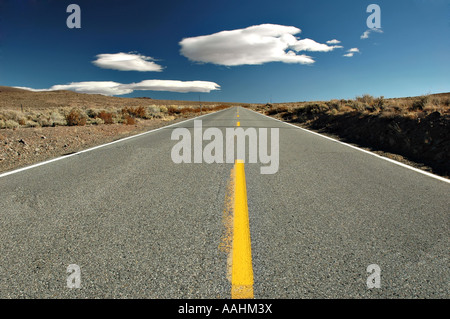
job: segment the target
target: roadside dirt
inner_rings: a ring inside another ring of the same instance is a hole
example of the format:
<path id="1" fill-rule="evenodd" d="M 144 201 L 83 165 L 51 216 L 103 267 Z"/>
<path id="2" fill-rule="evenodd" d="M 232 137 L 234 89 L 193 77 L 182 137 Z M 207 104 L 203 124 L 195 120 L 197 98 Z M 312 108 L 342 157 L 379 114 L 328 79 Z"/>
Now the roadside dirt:
<path id="1" fill-rule="evenodd" d="M 113 124 L 108 124 L 85 126 L 64 126 L 32 128 L 0 129 L 0 173 L 5 172 L 61 156 L 69 154 L 136 134 L 172 124 L 194 116 L 187 116 L 169 120 L 156 119 L 148 120 L 140 120 L 135 125 Z"/>

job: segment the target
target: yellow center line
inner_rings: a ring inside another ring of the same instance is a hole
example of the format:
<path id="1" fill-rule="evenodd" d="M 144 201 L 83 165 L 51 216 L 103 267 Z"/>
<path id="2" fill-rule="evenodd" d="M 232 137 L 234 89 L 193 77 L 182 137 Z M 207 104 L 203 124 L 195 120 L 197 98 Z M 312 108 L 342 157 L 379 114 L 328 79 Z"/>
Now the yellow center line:
<path id="1" fill-rule="evenodd" d="M 237 126 L 239 127 L 240 126 L 240 122 L 237 122 Z"/>
<path id="2" fill-rule="evenodd" d="M 253 288 L 253 274 L 251 250 L 251 245 L 249 221 L 248 210 L 246 185 L 244 164 L 244 160 L 236 160 L 234 169 L 235 173 L 234 209 L 233 228 L 232 255 L 232 263 L 231 278 L 232 288 L 231 295 L 232 299 L 250 299 L 254 297 Z"/>

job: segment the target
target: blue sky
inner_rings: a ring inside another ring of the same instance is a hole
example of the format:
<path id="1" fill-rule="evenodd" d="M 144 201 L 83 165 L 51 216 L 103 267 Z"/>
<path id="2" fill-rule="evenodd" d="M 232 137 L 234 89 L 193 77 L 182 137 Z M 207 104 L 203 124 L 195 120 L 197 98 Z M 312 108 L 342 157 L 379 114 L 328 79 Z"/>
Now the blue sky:
<path id="1" fill-rule="evenodd" d="M 239 0 L 215 1 L 192 0 L 188 1 L 82 0 L 0 0 L 0 85 L 42 89 L 63 88 L 87 92 L 99 92 L 127 97 L 144 96 L 160 99 L 194 100 L 233 102 L 286 102 L 348 98 L 367 93 L 375 96 L 398 97 L 450 91 L 450 0 L 342 1 L 261 0 L 255 1 Z M 368 29 L 366 8 L 371 3 L 379 5 L 381 12 L 381 32 L 370 32 L 367 39 L 360 38 Z M 81 9 L 81 29 L 69 29 L 66 24 L 68 4 L 77 3 Z M 126 66 L 119 57 L 131 59 Z M 353 56 L 345 56 L 352 48 Z"/>

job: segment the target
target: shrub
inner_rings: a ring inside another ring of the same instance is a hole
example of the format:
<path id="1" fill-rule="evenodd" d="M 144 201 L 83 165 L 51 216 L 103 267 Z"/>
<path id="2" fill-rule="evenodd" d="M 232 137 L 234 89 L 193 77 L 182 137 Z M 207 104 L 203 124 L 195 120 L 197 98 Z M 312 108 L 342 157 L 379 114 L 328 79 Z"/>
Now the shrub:
<path id="1" fill-rule="evenodd" d="M 287 112 L 288 110 L 288 108 L 287 107 L 283 105 L 283 106 L 276 107 L 269 110 L 267 112 L 268 115 L 272 115 L 280 113 Z"/>
<path id="2" fill-rule="evenodd" d="M 450 98 L 442 98 L 441 101 L 441 105 L 448 107 L 450 106 Z"/>
<path id="3" fill-rule="evenodd" d="M 85 115 L 84 117 L 80 110 L 76 109 L 73 109 L 66 117 L 67 125 L 72 126 L 85 126 L 87 121 Z"/>
<path id="4" fill-rule="evenodd" d="M 141 118 L 147 118 L 147 113 L 145 107 L 141 106 L 134 108 L 130 107 L 126 107 L 122 108 L 122 114 L 126 115 L 126 114 L 134 117 Z"/>
<path id="5" fill-rule="evenodd" d="M 429 100 L 429 97 L 427 96 L 421 96 L 414 100 L 410 108 L 411 110 L 415 111 L 419 110 L 423 110 L 427 104 Z"/>
<path id="6" fill-rule="evenodd" d="M 179 114 L 178 108 L 172 107 L 174 106 L 170 106 L 166 109 L 168 110 L 168 114 L 170 115 Z"/>
<path id="7" fill-rule="evenodd" d="M 178 110 L 179 113 L 185 115 L 191 113 L 200 113 L 200 107 L 196 108 L 184 107 L 180 108 Z M 207 109 L 206 108 L 202 108 L 202 111 L 207 111 Z"/>
<path id="8" fill-rule="evenodd" d="M 99 117 L 97 117 L 90 120 L 91 125 L 92 124 L 97 125 L 103 124 L 105 123 L 103 119 Z"/>
<path id="9" fill-rule="evenodd" d="M 160 112 L 164 113 L 168 113 L 168 108 L 165 106 L 160 106 L 159 108 Z"/>
<path id="10" fill-rule="evenodd" d="M 114 123 L 113 118 L 113 114 L 102 110 L 96 115 L 96 119 L 97 118 L 102 120 L 104 124 L 112 124 Z"/>
<path id="11" fill-rule="evenodd" d="M 19 127 L 19 123 L 13 120 L 6 120 L 5 123 L 5 128 L 10 129 L 15 129 Z"/>
<path id="12" fill-rule="evenodd" d="M 20 113 L 20 112 L 12 110 L 8 110 L 4 112 L 2 117 L 3 117 L 5 121 L 8 120 L 12 120 L 18 123 L 19 121 L 22 116 Z"/>
<path id="13" fill-rule="evenodd" d="M 355 110 L 359 112 L 364 112 L 362 111 L 366 110 L 366 105 L 362 102 L 358 100 L 354 100 L 353 102 L 352 100 L 349 106 Z"/>
<path id="14" fill-rule="evenodd" d="M 36 122 L 31 120 L 27 120 L 25 124 L 25 127 L 38 127 L 39 125 L 40 124 Z"/>
<path id="15" fill-rule="evenodd" d="M 308 114 L 318 114 L 326 111 L 328 108 L 326 105 L 317 103 L 310 103 L 312 104 L 307 104 L 302 108 L 300 109 L 304 110 L 302 111 Z"/>
<path id="16" fill-rule="evenodd" d="M 86 114 L 88 117 L 93 119 L 97 117 L 97 111 L 94 109 L 91 108 L 87 110 L 86 113 Z"/>
<path id="17" fill-rule="evenodd" d="M 134 113 L 135 117 L 141 118 L 145 118 L 147 117 L 147 113 L 145 107 L 141 106 L 138 107 L 134 109 Z"/>
<path id="18" fill-rule="evenodd" d="M 385 103 L 384 95 L 379 97 L 374 100 L 374 106 L 378 109 L 382 109 L 380 110 L 384 109 Z"/>
<path id="19" fill-rule="evenodd" d="M 135 118 L 134 118 L 129 115 L 125 115 L 124 118 L 124 124 L 128 125 L 132 125 L 136 124 Z"/>
<path id="20" fill-rule="evenodd" d="M 339 100 L 334 99 L 324 103 L 328 106 L 328 108 L 331 110 L 335 110 L 340 111 L 343 103 L 342 104 L 342 99 L 341 101 Z"/>
<path id="21" fill-rule="evenodd" d="M 161 110 L 158 106 L 154 105 L 152 105 L 147 107 L 147 114 L 148 114 L 152 116 L 158 115 L 161 111 Z"/>
<path id="22" fill-rule="evenodd" d="M 48 118 L 41 114 L 40 113 L 37 117 L 37 120 L 36 120 L 39 125 L 39 126 L 43 127 L 47 127 L 52 125 L 51 120 L 50 122 L 49 118 Z"/>
<path id="23" fill-rule="evenodd" d="M 375 98 L 372 96 L 368 94 L 364 94 L 362 97 L 358 96 L 357 95 L 356 100 L 369 106 L 373 106 Z"/>
<path id="24" fill-rule="evenodd" d="M 331 110 L 330 108 L 329 114 L 330 114 L 334 116 L 336 116 L 338 114 L 338 110 L 336 108 L 332 108 Z"/>
<path id="25" fill-rule="evenodd" d="M 64 126 L 67 124 L 66 119 L 63 115 L 57 112 L 52 112 L 50 115 L 50 120 L 52 121 L 52 125 L 55 126 L 55 125 Z"/>

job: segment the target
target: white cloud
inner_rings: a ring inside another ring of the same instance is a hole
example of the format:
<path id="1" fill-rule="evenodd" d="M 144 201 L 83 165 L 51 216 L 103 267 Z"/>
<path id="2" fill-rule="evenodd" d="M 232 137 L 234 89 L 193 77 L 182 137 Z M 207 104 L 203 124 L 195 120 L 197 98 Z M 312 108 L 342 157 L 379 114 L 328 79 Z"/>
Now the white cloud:
<path id="1" fill-rule="evenodd" d="M 183 39 L 180 43 L 181 48 L 180 53 L 192 61 L 217 64 L 226 66 L 249 65 L 257 65 L 270 62 L 279 62 L 290 63 L 311 64 L 315 62 L 312 57 L 302 54 L 297 54 L 297 52 L 304 51 L 315 51 L 328 52 L 338 47 L 318 43 L 310 39 L 306 39 L 300 40 L 293 35 L 300 33 L 301 29 L 291 26 L 287 26 L 271 24 L 262 24 L 229 31 L 223 31 L 213 34 Z"/>
<path id="2" fill-rule="evenodd" d="M 155 63 L 153 58 L 139 54 L 135 53 L 121 53 L 109 54 L 97 54 L 97 60 L 93 61 L 92 63 L 99 67 L 107 69 L 111 69 L 123 71 L 139 71 L 143 72 L 150 71 L 154 71 L 158 72 L 162 71 L 162 66 Z"/>
<path id="3" fill-rule="evenodd" d="M 370 29 L 366 30 L 360 37 L 361 39 L 365 39 L 369 38 Z"/>
<path id="4" fill-rule="evenodd" d="M 373 28 L 366 30 L 360 37 L 361 39 L 365 39 L 369 38 L 370 33 L 372 32 L 383 33 L 382 29 L 378 28 Z"/>
<path id="5" fill-rule="evenodd" d="M 108 95 L 119 95 L 128 94 L 134 91 L 128 88 L 123 88 L 121 83 L 110 81 L 87 81 L 85 82 L 73 82 L 69 84 L 63 85 L 55 85 L 50 88 L 50 90 L 69 90 L 74 91 L 80 93 L 99 94 Z"/>
<path id="6" fill-rule="evenodd" d="M 134 90 L 166 91 L 183 93 L 192 92 L 199 92 L 208 93 L 213 90 L 218 90 L 221 88 L 217 83 L 205 81 L 189 81 L 167 80 L 145 80 L 138 83 L 134 83 L 123 86 L 128 87 Z"/>
<path id="7" fill-rule="evenodd" d="M 299 40 L 294 44 L 291 47 L 298 51 L 328 52 L 333 50 L 337 48 L 342 48 L 342 46 L 329 46 L 325 44 L 321 44 L 311 39 L 306 38 L 306 39 Z"/>
<path id="8" fill-rule="evenodd" d="M 330 40 L 325 43 L 330 44 L 338 44 L 342 42 L 336 39 L 332 39 L 334 40 Z"/>
<path id="9" fill-rule="evenodd" d="M 19 89 L 27 90 L 35 92 L 42 92 L 51 91 L 51 89 L 35 89 L 27 87 L 15 86 L 13 87 Z"/>
<path id="10" fill-rule="evenodd" d="M 165 80 L 145 80 L 138 83 L 124 84 L 111 81 L 97 81 L 75 82 L 63 85 L 55 85 L 48 89 L 35 89 L 24 87 L 15 87 L 38 92 L 41 91 L 69 90 L 81 93 L 97 94 L 108 95 L 122 95 L 131 93 L 136 90 L 163 91 L 184 93 L 191 92 L 197 92 L 208 93 L 213 90 L 220 90 L 220 86 L 217 83 L 205 81 L 187 81 Z"/>
<path id="11" fill-rule="evenodd" d="M 360 53 L 360 50 L 357 48 L 352 48 L 346 51 L 347 53 L 342 56 L 346 57 L 353 57 L 355 53 Z"/>

